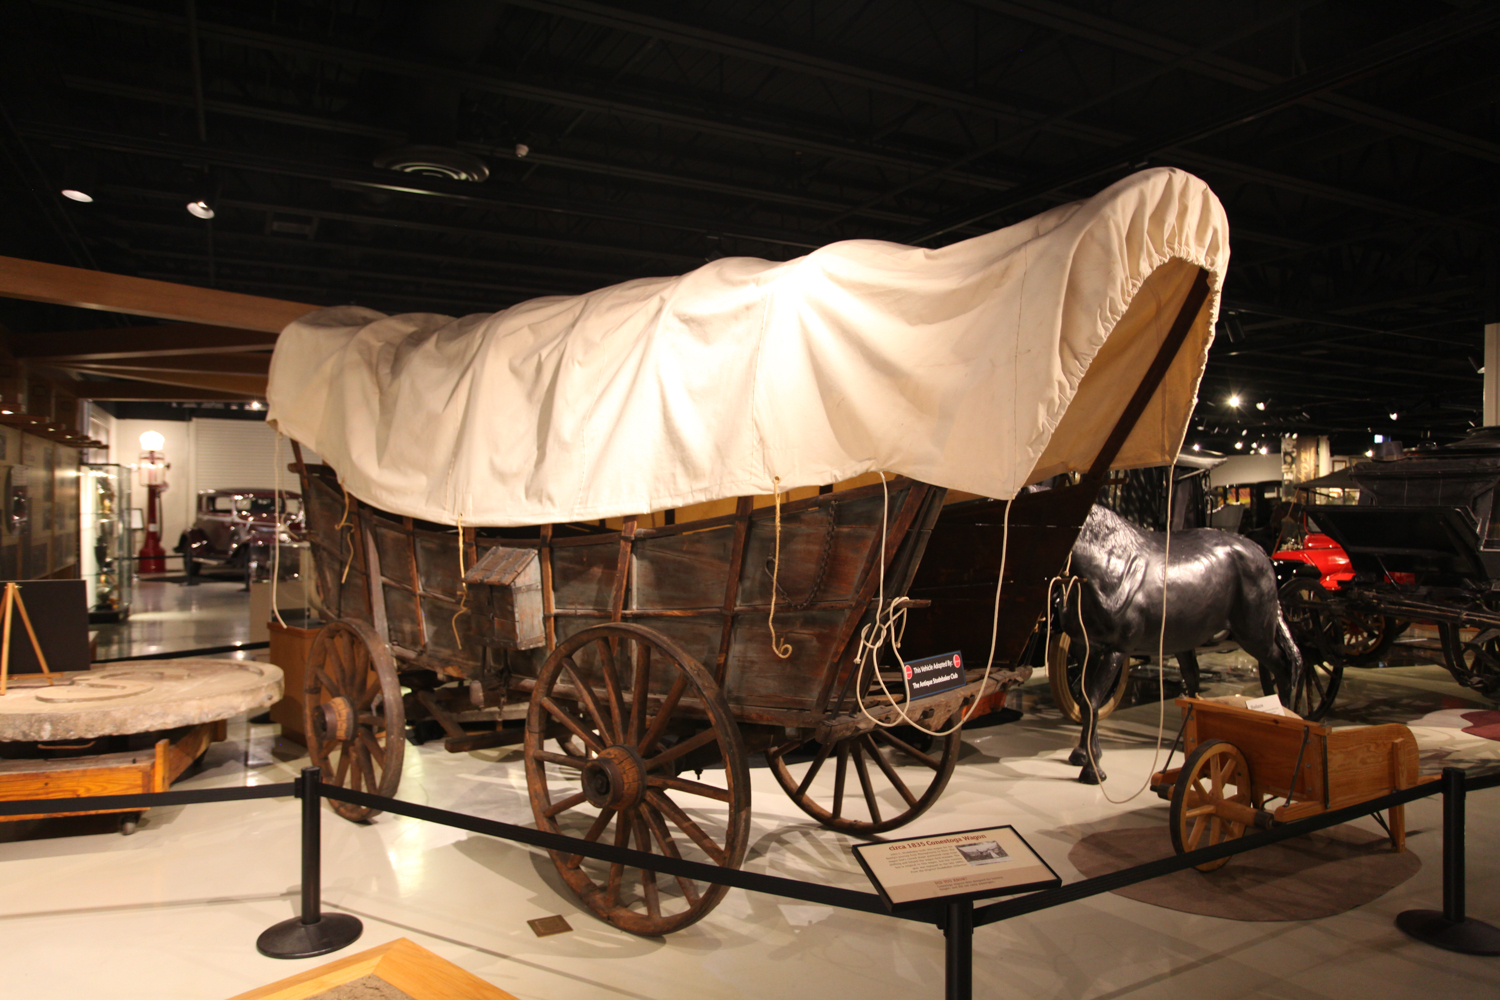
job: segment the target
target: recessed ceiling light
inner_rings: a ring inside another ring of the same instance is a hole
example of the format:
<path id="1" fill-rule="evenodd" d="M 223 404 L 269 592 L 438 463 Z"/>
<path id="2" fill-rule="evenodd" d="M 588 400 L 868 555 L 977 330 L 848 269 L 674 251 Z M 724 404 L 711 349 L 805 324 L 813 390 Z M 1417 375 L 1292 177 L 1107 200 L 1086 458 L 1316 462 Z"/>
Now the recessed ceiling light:
<path id="1" fill-rule="evenodd" d="M 1255 404 L 1255 408 L 1260 411 L 1264 411 L 1266 407 L 1265 402 L 1261 401 Z"/>
<path id="2" fill-rule="evenodd" d="M 200 198 L 187 204 L 186 207 L 188 212 L 197 218 L 204 220 L 208 220 L 215 217 L 215 212 L 206 200 Z"/>
<path id="3" fill-rule="evenodd" d="M 1241 397 L 1237 394 L 1232 394 L 1227 400 L 1227 406 L 1238 408 L 1241 403 Z"/>
<path id="4" fill-rule="evenodd" d="M 1238 440 L 1234 442 L 1234 448 L 1237 450 L 1242 450 L 1244 446 L 1244 442 Z"/>
<path id="5" fill-rule="evenodd" d="M 95 200 L 92 196 L 81 190 L 73 188 L 63 188 L 60 193 L 65 197 L 78 203 L 91 203 Z"/>

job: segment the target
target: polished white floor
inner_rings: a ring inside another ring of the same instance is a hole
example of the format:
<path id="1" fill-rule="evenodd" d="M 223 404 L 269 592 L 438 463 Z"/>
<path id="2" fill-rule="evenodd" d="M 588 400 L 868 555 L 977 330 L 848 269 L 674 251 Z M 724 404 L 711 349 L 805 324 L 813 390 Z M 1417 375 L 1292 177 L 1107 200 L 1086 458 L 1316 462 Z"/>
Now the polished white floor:
<path id="1" fill-rule="evenodd" d="M 367 929 L 352 951 L 406 936 L 522 998 L 914 998 L 942 996 L 943 937 L 932 927 L 735 891 L 701 923 L 664 939 L 635 938 L 593 919 L 566 893 L 545 855 L 483 837 L 390 816 L 356 827 L 328 813 L 324 827 L 325 906 L 359 915 Z M 292 799 L 155 809 L 132 837 L 121 837 L 106 817 L 0 824 L 0 998 L 225 998 L 330 959 L 279 961 L 259 957 L 253 944 L 261 929 L 297 913 L 298 806 Z M 1403 909 L 1441 906 L 1439 807 L 1434 798 L 1409 809 L 1410 846 L 1424 861 L 1417 877 L 1363 908 L 1317 922 L 1249 923 L 1186 915 L 1107 894 L 979 930 L 975 934 L 976 997 L 1196 998 L 1201 997 L 1494 997 L 1500 993 L 1500 960 L 1451 955 L 1408 940 L 1392 923 Z M 1013 823 L 1068 882 L 1079 877 L 1067 862 L 1069 849 L 1082 835 L 1113 826 L 1165 823 L 1167 805 L 1148 793 L 1120 806 L 1073 780 L 1077 770 L 1063 763 L 1076 730 L 1061 722 L 1040 679 L 1027 686 L 1024 720 L 968 734 L 957 774 L 937 807 L 902 832 L 913 834 Z M 1470 700 L 1436 666 L 1416 665 L 1348 673 L 1339 722 L 1407 720 L 1419 736 L 1425 766 L 1500 767 L 1500 744 L 1462 734 L 1461 712 L 1494 707 Z M 431 745 L 409 749 L 402 798 L 516 822 L 531 823 L 519 759 L 499 750 L 452 756 Z M 867 890 L 845 836 L 821 830 L 792 806 L 765 770 L 756 770 L 750 869 Z M 180 788 L 288 781 L 305 761 L 269 727 L 239 721 Z M 1499 789 L 1470 796 L 1468 901 L 1471 913 L 1500 926 L 1500 793 Z M 1157 705 L 1124 708 L 1105 724 L 1109 795 L 1122 800 L 1140 784 L 1153 763 Z M 1202 657 L 1219 674 L 1210 694 L 1244 689 L 1252 674 L 1239 653 Z M 564 914 L 574 931 L 537 939 L 526 920 Z"/>

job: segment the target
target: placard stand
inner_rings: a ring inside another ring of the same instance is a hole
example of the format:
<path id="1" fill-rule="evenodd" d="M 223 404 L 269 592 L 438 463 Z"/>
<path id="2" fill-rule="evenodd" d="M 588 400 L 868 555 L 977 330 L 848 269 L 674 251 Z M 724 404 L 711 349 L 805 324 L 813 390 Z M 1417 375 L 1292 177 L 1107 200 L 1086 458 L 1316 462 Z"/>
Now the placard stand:
<path id="1" fill-rule="evenodd" d="M 45 657 L 16 582 L 10 581 L 4 584 L 3 601 L 0 601 L 0 612 L 3 616 L 3 636 L 0 640 L 0 697 L 6 693 L 8 681 L 13 611 L 18 610 L 31 642 L 35 654 L 49 685 L 54 683 Z"/>
<path id="2" fill-rule="evenodd" d="M 945 997 L 949 1000 L 968 1000 L 972 995 L 972 946 L 975 899 L 1057 888 L 1062 880 L 1010 825 L 855 845 L 854 853 L 888 910 L 894 912 L 942 903 L 939 925 L 945 936 Z"/>

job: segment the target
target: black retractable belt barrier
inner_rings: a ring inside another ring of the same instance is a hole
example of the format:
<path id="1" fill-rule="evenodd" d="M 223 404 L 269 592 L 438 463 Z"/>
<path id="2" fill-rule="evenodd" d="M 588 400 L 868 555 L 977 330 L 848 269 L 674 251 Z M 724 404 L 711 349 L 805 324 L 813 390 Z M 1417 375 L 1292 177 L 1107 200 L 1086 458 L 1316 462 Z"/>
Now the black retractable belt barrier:
<path id="1" fill-rule="evenodd" d="M 349 913 L 322 913 L 320 896 L 321 808 L 321 769 L 313 765 L 303 769 L 297 786 L 302 802 L 302 843 L 301 915 L 280 922 L 265 930 L 257 940 L 257 949 L 261 954 L 274 958 L 303 958 L 326 954 L 342 949 L 359 938 L 363 930 L 361 921 Z"/>
<path id="2" fill-rule="evenodd" d="M 1500 955 L 1500 928 L 1465 915 L 1465 844 L 1464 840 L 1466 776 L 1462 768 L 1443 768 L 1441 784 L 1443 796 L 1443 910 L 1408 910 L 1399 914 L 1396 921 L 1398 927 L 1413 938 L 1450 951 L 1479 955 Z M 1496 783 L 1495 778 L 1473 783 L 1478 787 L 1489 787 Z"/>
<path id="3" fill-rule="evenodd" d="M 1230 841 L 1063 886 L 975 908 L 970 900 L 948 901 L 891 914 L 875 894 L 699 863 L 575 838 L 323 784 L 319 768 L 309 766 L 295 783 L 124 795 L 0 802 L 0 816 L 56 814 L 294 796 L 302 799 L 302 915 L 278 923 L 261 934 L 256 946 L 266 956 L 284 958 L 309 957 L 342 949 L 362 934 L 361 922 L 350 914 L 322 913 L 320 898 L 321 801 L 324 797 L 550 850 L 810 902 L 933 924 L 945 933 L 946 1000 L 969 1000 L 972 996 L 972 935 L 975 927 L 1030 913 L 1262 847 L 1442 792 L 1444 796 L 1444 910 L 1406 911 L 1396 923 L 1415 938 L 1452 950 L 1484 955 L 1500 955 L 1500 930 L 1465 915 L 1463 840 L 1465 791 L 1500 787 L 1500 773 L 1472 780 L 1461 769 L 1445 768 L 1442 782 L 1426 784 Z"/>

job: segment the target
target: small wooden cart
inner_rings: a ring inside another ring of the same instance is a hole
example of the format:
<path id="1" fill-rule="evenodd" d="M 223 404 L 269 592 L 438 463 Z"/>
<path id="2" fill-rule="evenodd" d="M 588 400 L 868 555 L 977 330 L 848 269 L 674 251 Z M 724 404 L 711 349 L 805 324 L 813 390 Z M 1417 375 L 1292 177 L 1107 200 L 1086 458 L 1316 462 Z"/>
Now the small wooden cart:
<path id="1" fill-rule="evenodd" d="M 1436 775 L 1419 777 L 1416 739 L 1405 725 L 1391 724 L 1335 729 L 1292 716 L 1280 716 L 1197 698 L 1178 698 L 1184 714 L 1182 737 L 1185 759 L 1182 766 L 1153 774 L 1151 787 L 1171 802 L 1170 824 L 1173 844 L 1179 854 L 1238 838 L 1251 828 L 1265 829 L 1356 804 L 1436 779 Z M 1395 850 L 1405 849 L 1404 806 L 1390 808 L 1387 828 Z M 1202 871 L 1213 871 L 1229 861 L 1225 858 L 1196 866 Z M 1265 808 L 1268 798 L 1285 800 L 1273 810 Z"/>

